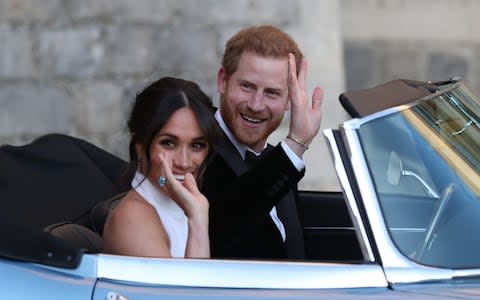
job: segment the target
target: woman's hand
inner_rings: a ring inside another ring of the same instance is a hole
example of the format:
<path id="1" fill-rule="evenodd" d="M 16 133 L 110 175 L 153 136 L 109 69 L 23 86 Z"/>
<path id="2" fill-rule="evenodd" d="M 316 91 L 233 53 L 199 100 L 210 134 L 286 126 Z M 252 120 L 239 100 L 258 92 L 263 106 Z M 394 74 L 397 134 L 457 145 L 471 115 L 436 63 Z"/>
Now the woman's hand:
<path id="1" fill-rule="evenodd" d="M 183 183 L 175 178 L 171 170 L 171 167 L 164 153 L 160 153 L 159 157 L 162 167 L 161 174 L 166 177 L 167 180 L 165 185 L 160 189 L 166 189 L 176 203 L 181 207 L 188 218 L 199 219 L 196 221 L 208 220 L 208 214 L 209 204 L 206 198 L 199 190 L 194 177 L 191 173 L 186 173 Z"/>
<path id="2" fill-rule="evenodd" d="M 165 189 L 172 198 L 183 210 L 188 219 L 188 226 L 189 230 L 186 248 L 185 257 L 200 258 L 210 258 L 210 253 L 209 230 L 208 226 L 209 218 L 209 204 L 207 199 L 198 189 L 194 176 L 190 173 L 186 173 L 183 184 L 173 176 L 170 165 L 163 153 L 159 154 L 162 167 L 161 173 L 167 180 L 165 185 L 159 188 Z"/>

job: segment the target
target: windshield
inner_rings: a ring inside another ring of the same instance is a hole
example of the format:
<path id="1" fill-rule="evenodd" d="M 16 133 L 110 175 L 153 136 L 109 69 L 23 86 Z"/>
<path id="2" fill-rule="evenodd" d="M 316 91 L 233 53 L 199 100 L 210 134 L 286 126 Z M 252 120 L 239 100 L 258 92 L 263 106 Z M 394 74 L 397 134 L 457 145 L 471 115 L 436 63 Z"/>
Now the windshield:
<path id="1" fill-rule="evenodd" d="M 480 268 L 480 150 L 480 102 L 461 82 L 458 86 L 428 100 L 422 100 L 415 105 L 395 113 L 364 123 L 358 131 L 386 223 L 391 236 L 398 247 L 405 255 L 422 264 L 450 268 Z"/>

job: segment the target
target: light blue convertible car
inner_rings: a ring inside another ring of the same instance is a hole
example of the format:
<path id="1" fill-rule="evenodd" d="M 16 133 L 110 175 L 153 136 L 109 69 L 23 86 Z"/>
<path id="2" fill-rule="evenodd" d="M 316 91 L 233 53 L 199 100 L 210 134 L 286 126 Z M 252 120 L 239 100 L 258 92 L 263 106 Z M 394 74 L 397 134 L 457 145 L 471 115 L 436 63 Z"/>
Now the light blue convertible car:
<path id="1" fill-rule="evenodd" d="M 398 80 L 367 90 L 341 94 L 341 102 L 353 118 L 334 129 L 324 131 L 343 193 L 301 191 L 299 202 L 300 216 L 303 221 L 307 259 L 303 261 L 272 261 L 197 259 L 158 259 L 101 254 L 96 233 L 102 233 L 97 214 L 106 213 L 103 200 L 123 191 L 125 187 L 115 185 L 111 175 L 123 167 L 124 162 L 78 139 L 64 137 L 82 153 L 69 152 L 70 161 L 61 161 L 52 151 L 32 150 L 47 144 L 48 136 L 23 147 L 1 146 L 0 165 L 5 176 L 0 178 L 0 294 L 2 299 L 138 300 L 169 299 L 480 299 L 480 102 L 459 78 L 435 83 Z M 92 247 L 75 244 L 61 230 L 66 228 L 68 233 L 92 243 Z M 76 160 L 82 156 L 90 160 L 95 167 L 87 167 Z M 92 236 L 73 230 L 76 226 L 91 229 Z M 69 180 L 65 172 L 74 173 L 80 180 Z M 28 177 L 20 173 L 28 169 Z"/>

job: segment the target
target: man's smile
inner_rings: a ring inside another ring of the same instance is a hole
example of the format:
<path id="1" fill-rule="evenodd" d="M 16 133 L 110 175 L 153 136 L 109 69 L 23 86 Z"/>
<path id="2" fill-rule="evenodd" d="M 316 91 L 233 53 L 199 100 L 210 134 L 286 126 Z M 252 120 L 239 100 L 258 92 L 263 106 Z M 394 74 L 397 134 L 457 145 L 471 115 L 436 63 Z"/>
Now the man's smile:
<path id="1" fill-rule="evenodd" d="M 241 118 L 246 121 L 252 123 L 257 124 L 261 123 L 266 119 L 255 118 L 248 116 L 244 114 L 240 114 Z"/>

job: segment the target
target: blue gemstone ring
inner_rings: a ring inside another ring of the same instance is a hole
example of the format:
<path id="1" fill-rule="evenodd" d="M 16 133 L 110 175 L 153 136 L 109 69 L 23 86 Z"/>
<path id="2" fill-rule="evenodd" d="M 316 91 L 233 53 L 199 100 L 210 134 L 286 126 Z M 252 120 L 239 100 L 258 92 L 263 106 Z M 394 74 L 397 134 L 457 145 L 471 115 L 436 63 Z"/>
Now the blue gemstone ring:
<path id="1" fill-rule="evenodd" d="M 160 176 L 158 180 L 159 185 L 162 187 L 166 185 L 167 181 L 166 177 L 162 176 Z"/>

